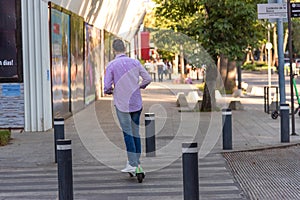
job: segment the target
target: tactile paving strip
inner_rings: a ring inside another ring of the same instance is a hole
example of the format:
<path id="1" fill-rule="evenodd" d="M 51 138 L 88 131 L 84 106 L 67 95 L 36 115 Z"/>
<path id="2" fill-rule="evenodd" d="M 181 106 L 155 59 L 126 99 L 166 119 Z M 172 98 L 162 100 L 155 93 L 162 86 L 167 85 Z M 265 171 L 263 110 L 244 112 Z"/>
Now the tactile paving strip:
<path id="1" fill-rule="evenodd" d="M 252 200 L 300 200 L 300 145 L 295 146 L 284 148 L 279 148 L 256 151 L 238 152 L 231 152 L 223 154 L 227 161 L 231 169 L 234 176 L 247 196 Z"/>

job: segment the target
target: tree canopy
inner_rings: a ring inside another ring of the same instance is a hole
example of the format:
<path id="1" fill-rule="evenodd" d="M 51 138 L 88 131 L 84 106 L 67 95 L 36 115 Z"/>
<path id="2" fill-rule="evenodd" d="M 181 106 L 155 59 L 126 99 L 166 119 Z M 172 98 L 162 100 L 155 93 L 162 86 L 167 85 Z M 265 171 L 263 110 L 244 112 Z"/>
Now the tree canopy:
<path id="1" fill-rule="evenodd" d="M 250 46 L 254 47 L 258 45 L 259 41 L 265 37 L 265 30 L 260 21 L 257 20 L 257 6 L 258 0 L 174 0 L 164 0 L 166 1 L 154 0 L 158 5 L 155 11 L 155 25 L 160 28 L 172 29 L 176 32 L 180 32 L 195 39 L 208 51 L 211 56 L 215 59 L 220 55 L 225 55 L 232 60 L 240 60 L 244 57 L 246 49 Z"/>

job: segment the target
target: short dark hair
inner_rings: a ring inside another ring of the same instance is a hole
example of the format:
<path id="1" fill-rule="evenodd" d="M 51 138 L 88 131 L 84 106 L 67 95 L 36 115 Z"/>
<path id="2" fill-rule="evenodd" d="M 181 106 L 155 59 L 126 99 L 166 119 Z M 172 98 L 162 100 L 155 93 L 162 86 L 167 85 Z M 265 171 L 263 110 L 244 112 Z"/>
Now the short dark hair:
<path id="1" fill-rule="evenodd" d="M 120 39 L 115 39 L 113 42 L 112 46 L 115 51 L 118 52 L 125 52 L 125 46 L 124 42 Z"/>

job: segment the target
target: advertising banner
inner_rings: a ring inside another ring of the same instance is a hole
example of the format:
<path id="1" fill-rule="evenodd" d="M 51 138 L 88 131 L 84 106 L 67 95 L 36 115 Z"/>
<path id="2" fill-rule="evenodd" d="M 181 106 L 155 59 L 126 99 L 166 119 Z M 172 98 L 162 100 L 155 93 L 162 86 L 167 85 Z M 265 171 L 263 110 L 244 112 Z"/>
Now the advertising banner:
<path id="1" fill-rule="evenodd" d="M 20 0 L 1 0 L 0 3 L 0 82 L 4 83 L 7 82 L 21 82 L 23 78 L 22 77 L 22 67 L 21 36 L 20 15 L 21 15 L 20 10 Z"/>

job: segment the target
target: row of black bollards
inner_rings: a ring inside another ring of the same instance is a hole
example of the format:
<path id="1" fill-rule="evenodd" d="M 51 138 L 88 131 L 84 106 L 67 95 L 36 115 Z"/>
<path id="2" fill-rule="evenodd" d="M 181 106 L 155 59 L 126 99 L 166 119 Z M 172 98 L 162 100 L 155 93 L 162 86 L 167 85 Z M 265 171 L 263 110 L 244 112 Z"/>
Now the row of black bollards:
<path id="1" fill-rule="evenodd" d="M 55 118 L 54 121 L 54 139 L 55 159 L 55 163 L 57 163 L 58 171 L 58 186 L 59 200 L 73 200 L 73 184 L 72 161 L 72 155 L 71 140 L 65 139 L 64 122 L 64 118 Z M 155 157 L 156 148 L 155 137 L 155 113 L 145 113 L 146 139 L 146 157 Z"/>
<path id="2" fill-rule="evenodd" d="M 184 200 L 199 200 L 199 183 L 198 160 L 198 147 L 197 143 L 183 143 L 182 146 L 182 157 L 183 179 L 183 192 Z M 223 109 L 222 112 L 222 121 L 223 127 L 222 131 L 223 141 L 223 149 L 226 150 L 231 150 L 232 148 L 232 113 L 231 109 Z"/>
<path id="3" fill-rule="evenodd" d="M 232 113 L 231 109 L 223 109 L 222 112 L 222 123 L 223 127 L 222 131 L 223 141 L 223 150 L 232 150 Z M 280 106 L 281 126 L 281 135 L 280 133 L 282 143 L 286 143 L 290 142 L 290 136 L 289 131 L 290 133 L 289 124 L 289 104 L 281 104 Z"/>
<path id="4" fill-rule="evenodd" d="M 184 200 L 199 200 L 199 186 L 198 163 L 198 148 L 197 143 L 183 143 L 182 146 L 182 155 L 183 177 L 183 184 L 184 196 Z M 145 130 L 146 142 L 145 140 L 146 146 L 146 156 L 148 157 L 152 157 L 156 156 L 155 151 L 156 153 L 155 140 L 155 114 L 153 113 L 145 113 Z"/>
<path id="5" fill-rule="evenodd" d="M 71 140 L 65 139 L 64 130 L 64 119 L 59 118 L 54 120 L 55 158 L 55 162 L 57 162 L 58 168 L 58 180 L 59 196 L 59 200 L 73 200 L 73 185 L 72 162 L 72 155 Z M 192 199 L 195 200 L 199 200 L 199 186 L 198 163 L 198 150 L 197 143 L 182 143 L 182 156 L 183 174 L 184 200 Z M 152 157 L 156 156 L 155 133 L 155 113 L 145 113 L 145 116 L 146 154 L 147 157 Z M 223 139 L 224 149 L 232 149 L 231 138 L 232 140 L 231 131 L 231 109 L 227 109 L 222 112 L 223 116 Z"/>
<path id="6" fill-rule="evenodd" d="M 71 140 L 67 139 L 64 139 L 64 119 L 60 118 L 58 119 L 54 119 L 54 127 L 55 161 L 58 167 L 58 178 L 59 200 L 73 200 L 73 184 L 72 161 L 72 155 Z M 183 179 L 183 190 L 184 200 L 199 200 L 199 185 L 198 162 L 198 148 L 197 143 L 182 143 L 182 157 Z M 146 153 L 147 158 L 156 156 L 155 127 L 155 113 L 145 113 L 145 117 Z M 232 150 L 232 113 L 231 109 L 222 109 L 222 128 L 223 150 Z M 288 104 L 280 105 L 281 123 L 285 126 L 281 126 L 281 142 L 289 142 L 289 108 Z"/>

